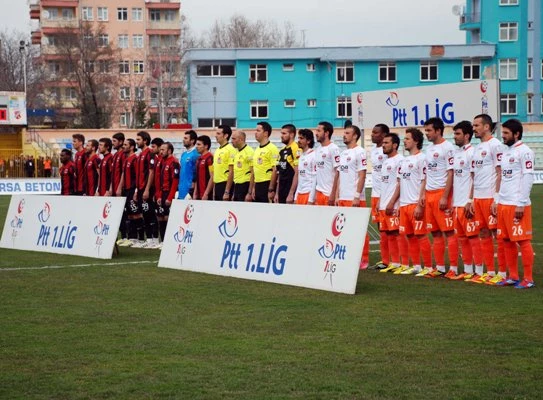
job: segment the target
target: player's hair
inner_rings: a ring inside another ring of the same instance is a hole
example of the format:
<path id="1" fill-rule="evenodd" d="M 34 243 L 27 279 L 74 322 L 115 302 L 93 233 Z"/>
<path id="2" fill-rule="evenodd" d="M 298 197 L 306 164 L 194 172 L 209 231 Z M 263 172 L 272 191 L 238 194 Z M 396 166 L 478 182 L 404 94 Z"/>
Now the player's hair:
<path id="1" fill-rule="evenodd" d="M 190 142 L 192 142 L 192 144 L 195 144 L 198 137 L 197 133 L 193 130 L 190 130 L 185 132 L 185 135 L 189 135 L 190 137 Z"/>
<path id="2" fill-rule="evenodd" d="M 325 132 L 328 132 L 328 139 L 331 139 L 334 130 L 332 124 L 326 121 L 322 121 L 317 124 L 323 126 L 323 128 Z"/>
<path id="3" fill-rule="evenodd" d="M 432 117 L 425 121 L 424 126 L 432 126 L 435 131 L 439 130 L 441 131 L 441 135 L 443 136 L 444 130 L 444 123 L 442 119 L 437 117 Z"/>
<path id="4" fill-rule="evenodd" d="M 281 129 L 285 129 L 290 133 L 296 134 L 296 129 L 295 125 L 291 124 L 284 124 Z"/>
<path id="5" fill-rule="evenodd" d="M 246 133 L 244 131 L 240 130 L 239 130 L 236 132 L 240 135 L 239 136 L 243 138 L 243 140 L 246 140 Z"/>
<path id="6" fill-rule="evenodd" d="M 198 137 L 197 140 L 198 141 L 202 142 L 203 145 L 207 147 L 208 151 L 210 149 L 211 145 L 211 140 L 209 136 L 205 135 L 202 135 Z"/>
<path id="7" fill-rule="evenodd" d="M 469 121 L 463 120 L 456 124 L 453 129 L 455 131 L 459 129 L 465 134 L 469 134 L 469 140 L 471 141 L 473 134 L 473 127 L 471 123 Z"/>
<path id="8" fill-rule="evenodd" d="M 308 142 L 309 148 L 313 148 L 315 143 L 314 136 L 313 132 L 309 129 L 305 129 L 305 128 L 299 130 L 298 135 L 305 138 Z"/>
<path id="9" fill-rule="evenodd" d="M 72 155 L 72 151 L 68 149 L 64 148 L 61 152 L 61 154 L 65 154 L 69 156 L 71 159 Z"/>
<path id="10" fill-rule="evenodd" d="M 124 133 L 120 132 L 117 132 L 111 137 L 121 142 L 124 142 L 125 138 L 125 137 Z"/>
<path id="11" fill-rule="evenodd" d="M 228 125 L 222 124 L 224 125 L 219 125 L 218 128 L 222 130 L 223 134 L 227 135 L 227 140 L 229 140 L 231 136 L 232 132 L 232 130 L 230 126 Z"/>
<path id="12" fill-rule="evenodd" d="M 85 136 L 82 134 L 74 134 L 73 133 L 72 138 L 81 142 L 81 143 L 85 143 Z"/>
<path id="13" fill-rule="evenodd" d="M 108 152 L 110 152 L 112 148 L 112 142 L 110 138 L 104 137 L 99 140 L 100 143 L 104 143 L 105 146 Z"/>
<path id="14" fill-rule="evenodd" d="M 151 138 L 149 133 L 145 131 L 141 131 L 137 133 L 137 136 L 141 137 L 146 145 L 149 146 L 151 142 Z"/>
<path id="15" fill-rule="evenodd" d="M 96 151 L 98 148 L 99 143 L 98 142 L 96 139 L 89 139 L 88 142 L 92 144 L 91 145 Z"/>
<path id="16" fill-rule="evenodd" d="M 352 124 L 346 128 L 352 128 L 355 135 L 356 136 L 358 141 L 360 139 L 362 134 L 360 128 L 357 126 Z"/>
<path id="17" fill-rule="evenodd" d="M 158 138 L 155 138 L 151 140 L 151 144 L 153 144 L 157 146 L 158 147 L 160 147 L 163 143 L 164 145 L 164 140 L 162 138 L 156 137 Z"/>
<path id="18" fill-rule="evenodd" d="M 260 122 L 258 122 L 257 125 L 260 125 L 265 132 L 267 132 L 269 138 L 270 134 L 271 136 L 272 131 L 272 127 L 268 122 L 262 121 Z"/>
<path id="19" fill-rule="evenodd" d="M 168 141 L 166 142 L 164 142 L 160 145 L 166 145 L 168 150 L 173 154 L 174 151 L 174 147 L 172 143 Z"/>
<path id="20" fill-rule="evenodd" d="M 517 119 L 509 119 L 502 124 L 502 127 L 504 127 L 510 130 L 513 134 L 518 133 L 518 139 L 520 140 L 522 139 L 523 131 L 523 126 L 521 122 Z"/>
<path id="21" fill-rule="evenodd" d="M 413 140 L 417 143 L 417 147 L 419 150 L 422 149 L 424 140 L 424 135 L 422 131 L 420 129 L 416 128 L 407 128 L 406 130 L 406 134 L 409 133 L 411 134 Z"/>
<path id="22" fill-rule="evenodd" d="M 495 131 L 496 127 L 496 123 L 494 122 L 493 121 L 491 116 L 487 114 L 479 114 L 475 116 L 474 119 L 480 118 L 482 120 L 483 124 L 486 124 L 490 126 L 490 129 L 492 133 Z"/>
<path id="23" fill-rule="evenodd" d="M 136 143 L 134 139 L 130 138 L 126 139 L 127 143 L 128 141 L 129 147 L 133 147 L 135 150 L 136 146 Z"/>
<path id="24" fill-rule="evenodd" d="M 383 123 L 379 123 L 374 126 L 374 128 L 379 128 L 381 131 L 381 133 L 386 134 L 390 133 L 390 129 L 389 126 Z"/>
<path id="25" fill-rule="evenodd" d="M 398 134 L 388 132 L 385 136 L 385 138 L 389 137 L 392 139 L 392 143 L 397 145 L 397 148 L 399 148 L 400 143 L 400 139 L 398 135 Z"/>

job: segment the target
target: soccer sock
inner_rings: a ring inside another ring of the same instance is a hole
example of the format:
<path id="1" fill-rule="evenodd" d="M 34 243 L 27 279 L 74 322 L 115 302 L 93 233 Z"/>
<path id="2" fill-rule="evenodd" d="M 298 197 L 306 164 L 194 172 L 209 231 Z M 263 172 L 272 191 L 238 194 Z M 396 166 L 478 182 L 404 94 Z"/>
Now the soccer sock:
<path id="1" fill-rule="evenodd" d="M 144 219 L 140 217 L 140 218 L 133 220 L 133 224 L 136 226 L 137 238 L 142 241 L 145 240 L 144 227 Z"/>
<path id="2" fill-rule="evenodd" d="M 158 236 L 156 215 L 152 212 L 145 212 L 144 214 L 143 212 L 143 217 L 147 239 L 151 239 Z"/>
<path id="3" fill-rule="evenodd" d="M 415 236 L 413 235 L 408 238 L 408 250 L 413 266 L 420 265 L 420 248 L 419 239 Z"/>
<path id="4" fill-rule="evenodd" d="M 524 240 L 520 242 L 521 256 L 523 265 L 524 275 L 524 279 L 529 281 L 533 281 L 532 271 L 533 269 L 534 257 L 533 248 L 530 240 Z"/>
<path id="5" fill-rule="evenodd" d="M 369 261 L 370 240 L 368 234 L 366 234 L 364 243 L 364 247 L 362 257 L 362 262 L 364 262 L 368 263 Z"/>
<path id="6" fill-rule="evenodd" d="M 126 222 L 126 229 L 128 236 L 129 239 L 136 239 L 137 237 L 136 225 L 137 224 L 133 223 L 133 220 L 127 219 Z"/>
<path id="7" fill-rule="evenodd" d="M 458 263 L 459 252 L 458 241 L 456 234 L 452 234 L 447 236 L 447 242 L 449 258 L 450 267 L 457 267 Z"/>
<path id="8" fill-rule="evenodd" d="M 507 265 L 505 256 L 504 241 L 503 239 L 497 239 L 497 252 L 498 270 L 500 273 L 500 275 L 505 276 L 507 271 Z"/>
<path id="9" fill-rule="evenodd" d="M 128 237 L 127 222 L 127 217 L 126 212 L 123 212 L 123 213 L 119 230 L 121 235 L 121 238 L 125 239 Z"/>
<path id="10" fill-rule="evenodd" d="M 390 255 L 388 243 L 388 236 L 386 232 L 382 231 L 380 233 L 380 247 L 382 259 L 382 261 L 387 267 L 390 262 Z"/>
<path id="11" fill-rule="evenodd" d="M 472 264 L 473 260 L 473 254 L 472 250 L 471 245 L 468 238 L 465 236 L 459 236 L 458 238 L 460 246 L 462 258 L 464 266 L 471 264 Z"/>
<path id="12" fill-rule="evenodd" d="M 518 267 L 518 254 L 517 243 L 507 240 L 506 242 L 504 239 L 503 244 L 505 252 L 506 261 L 509 271 L 509 279 L 519 280 Z"/>
<path id="13" fill-rule="evenodd" d="M 389 255 L 391 260 L 392 265 L 393 264 L 400 264 L 400 256 L 398 242 L 397 237 L 398 239 L 398 235 L 387 234 Z"/>
<path id="14" fill-rule="evenodd" d="M 167 220 L 161 220 L 163 221 L 159 221 L 159 224 L 160 236 L 163 243 L 164 241 L 166 230 L 167 224 Z"/>
<path id="15" fill-rule="evenodd" d="M 487 268 L 487 272 L 490 273 L 490 272 L 494 273 L 495 269 L 494 268 L 494 249 L 492 236 L 488 236 L 490 237 L 481 238 L 481 245 L 484 263 L 485 263 Z"/>
<path id="16" fill-rule="evenodd" d="M 429 239 L 427 235 L 424 235 L 419 237 L 419 245 L 423 260 L 424 266 L 426 268 L 432 268 L 432 254 L 431 245 Z"/>
<path id="17" fill-rule="evenodd" d="M 473 262 L 474 260 L 475 265 L 482 265 L 483 263 L 483 257 L 480 238 L 476 235 L 468 238 L 470 244 L 473 257 Z"/>
<path id="18" fill-rule="evenodd" d="M 404 265 L 409 265 L 409 259 L 408 244 L 407 237 L 404 235 L 398 235 L 397 238 L 399 250 L 401 264 Z"/>
<path id="19" fill-rule="evenodd" d="M 445 264 L 445 258 L 444 254 L 445 250 L 445 242 L 444 238 L 441 234 L 440 236 L 434 236 L 433 239 L 433 252 L 436 263 L 436 266 L 444 266 Z"/>
<path id="20" fill-rule="evenodd" d="M 464 273 L 469 274 L 473 274 L 473 264 L 464 264 Z"/>

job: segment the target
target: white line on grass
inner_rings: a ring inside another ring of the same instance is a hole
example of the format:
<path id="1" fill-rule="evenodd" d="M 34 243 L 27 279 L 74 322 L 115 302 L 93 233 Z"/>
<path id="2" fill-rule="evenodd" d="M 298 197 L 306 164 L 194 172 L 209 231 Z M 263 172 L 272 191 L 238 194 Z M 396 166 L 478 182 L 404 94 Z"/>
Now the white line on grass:
<path id="1" fill-rule="evenodd" d="M 86 264 L 67 265 L 59 266 L 53 266 L 31 267 L 18 267 L 0 268 L 0 271 L 8 271 L 31 270 L 56 269 L 69 268 L 78 268 L 98 266 L 118 266 L 134 264 L 153 264 L 158 263 L 158 260 L 142 260 L 144 261 L 121 262 L 104 263 Z"/>

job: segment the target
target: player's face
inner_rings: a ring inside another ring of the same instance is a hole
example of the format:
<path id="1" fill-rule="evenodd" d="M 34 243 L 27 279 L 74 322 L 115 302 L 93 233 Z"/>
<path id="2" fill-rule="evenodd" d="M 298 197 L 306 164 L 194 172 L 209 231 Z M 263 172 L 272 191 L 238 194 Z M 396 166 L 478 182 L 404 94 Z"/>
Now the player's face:
<path id="1" fill-rule="evenodd" d="M 157 148 L 157 149 L 160 154 L 160 156 L 164 158 L 165 160 L 169 155 L 168 146 L 165 144 L 164 144 L 159 147 L 161 148 Z"/>
<path id="2" fill-rule="evenodd" d="M 226 141 L 226 135 L 224 134 L 222 129 L 218 129 L 216 132 L 215 136 L 216 140 L 219 145 L 223 145 Z"/>
<path id="3" fill-rule="evenodd" d="M 480 139 L 484 136 L 485 132 L 490 130 L 488 125 L 484 124 L 482 118 L 475 118 L 473 122 L 473 129 L 475 137 Z"/>
<path id="4" fill-rule="evenodd" d="M 351 128 L 346 128 L 343 135 L 343 140 L 344 144 L 349 145 L 356 143 L 357 139 L 356 135 L 354 134 L 354 130 Z"/>
<path id="5" fill-rule="evenodd" d="M 286 129 L 281 129 L 281 142 L 286 145 L 290 144 L 292 142 L 293 138 L 290 132 Z"/>
<path id="6" fill-rule="evenodd" d="M 454 138 L 455 144 L 460 147 L 463 146 L 468 143 L 468 141 L 469 135 L 465 135 L 462 129 L 456 129 L 453 134 Z"/>
<path id="7" fill-rule="evenodd" d="M 205 145 L 201 141 L 197 141 L 196 144 L 196 149 L 199 154 L 203 154 L 205 149 Z"/>
<path id="8" fill-rule="evenodd" d="M 99 146 L 98 150 L 100 154 L 106 154 L 107 152 L 107 148 L 104 142 L 99 142 Z"/>
<path id="9" fill-rule="evenodd" d="M 408 131 L 405 135 L 404 140 L 404 147 L 406 151 L 410 151 L 416 148 L 417 147 L 417 143 L 413 138 L 411 133 L 409 132 Z"/>
<path id="10" fill-rule="evenodd" d="M 72 139 L 72 144 L 73 148 L 79 151 L 80 150 L 83 148 L 83 142 L 82 142 L 78 139 Z"/>
<path id="11" fill-rule="evenodd" d="M 138 136 L 137 135 L 136 140 L 137 147 L 142 149 L 144 146 L 144 141 L 142 137 Z"/>
<path id="12" fill-rule="evenodd" d="M 160 150 L 160 147 L 156 144 L 151 144 L 150 147 L 150 151 L 154 154 L 159 154 Z"/>
<path id="13" fill-rule="evenodd" d="M 183 140 L 183 144 L 186 149 L 190 148 L 192 143 L 191 144 L 191 139 L 189 134 L 185 134 Z"/>
<path id="14" fill-rule="evenodd" d="M 514 145 L 516 143 L 516 139 L 515 136 L 511 130 L 505 127 L 502 127 L 502 139 L 505 145 L 510 146 Z"/>
<path id="15" fill-rule="evenodd" d="M 392 154 L 394 150 L 394 146 L 392 140 L 393 139 L 389 137 L 385 137 L 383 140 L 382 144 L 383 152 L 386 155 Z"/>
<path id="16" fill-rule="evenodd" d="M 315 132 L 316 140 L 320 143 L 324 142 L 326 138 L 326 134 L 323 126 L 322 125 L 318 125 Z"/>
<path id="17" fill-rule="evenodd" d="M 123 142 L 115 138 L 112 138 L 112 145 L 114 149 L 118 150 L 123 147 Z"/>
<path id="18" fill-rule="evenodd" d="M 262 143 L 265 139 L 267 137 L 267 133 L 265 132 L 263 127 L 261 125 L 257 125 L 255 132 L 255 139 L 260 143 Z"/>
<path id="19" fill-rule="evenodd" d="M 304 136 L 300 135 L 298 137 L 298 145 L 301 149 L 305 151 L 307 149 L 309 142 Z"/>
<path id="20" fill-rule="evenodd" d="M 384 135 L 380 127 L 374 127 L 372 130 L 371 135 L 371 139 L 372 143 L 379 145 L 382 143 L 384 136 Z"/>
<path id="21" fill-rule="evenodd" d="M 130 145 L 128 141 L 126 141 L 125 143 L 124 141 L 122 148 L 124 153 L 130 153 Z"/>
<path id="22" fill-rule="evenodd" d="M 70 161 L 70 157 L 69 155 L 65 153 L 61 153 L 60 156 L 60 160 L 62 164 L 65 164 L 69 162 Z"/>
<path id="23" fill-rule="evenodd" d="M 90 141 L 86 143 L 85 149 L 86 153 L 91 153 L 93 150 L 94 149 L 91 142 Z"/>
<path id="24" fill-rule="evenodd" d="M 434 129 L 433 125 L 427 125 L 423 127 L 426 134 L 428 141 L 434 143 L 440 138 L 440 134 Z"/>

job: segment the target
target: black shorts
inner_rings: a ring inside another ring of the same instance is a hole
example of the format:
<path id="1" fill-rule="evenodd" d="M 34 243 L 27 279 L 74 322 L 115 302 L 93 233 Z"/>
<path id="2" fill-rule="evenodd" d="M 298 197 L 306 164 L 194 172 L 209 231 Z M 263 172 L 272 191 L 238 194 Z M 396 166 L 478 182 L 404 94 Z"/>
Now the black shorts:
<path id="1" fill-rule="evenodd" d="M 269 203 L 268 195 L 268 191 L 270 183 L 270 181 L 265 181 L 263 182 L 255 183 L 255 197 L 254 201 L 256 202 L 265 203 Z"/>
<path id="2" fill-rule="evenodd" d="M 138 202 L 133 200 L 133 198 L 135 191 L 135 189 L 123 190 L 123 196 L 126 196 L 125 209 L 127 215 L 134 215 L 141 214 L 142 212 L 138 205 Z"/>
<path id="3" fill-rule="evenodd" d="M 292 180 L 289 181 L 281 182 L 280 181 L 279 188 L 278 197 L 279 203 L 284 204 L 285 204 L 292 184 Z"/>
<path id="4" fill-rule="evenodd" d="M 225 193 L 227 182 L 225 181 L 223 182 L 215 183 L 214 186 L 214 200 L 217 201 L 222 201 Z"/>
<path id="5" fill-rule="evenodd" d="M 150 193 L 149 197 L 150 198 L 146 201 L 143 200 L 143 189 L 142 191 L 138 190 L 137 194 L 137 198 L 138 206 L 142 213 L 154 213 L 155 211 L 155 204 L 153 200 L 152 201 L 154 193 Z"/>
<path id="6" fill-rule="evenodd" d="M 241 183 L 237 184 L 236 182 L 233 186 L 234 187 L 233 192 L 233 200 L 236 201 L 245 201 L 245 198 L 248 193 L 250 182 L 243 182 L 245 183 Z"/>
<path id="7" fill-rule="evenodd" d="M 169 192 L 163 192 L 161 198 L 161 205 L 156 204 L 156 208 L 155 211 L 157 216 L 169 216 L 170 210 L 171 205 L 169 206 L 166 205 L 166 201 L 169 195 Z"/>

